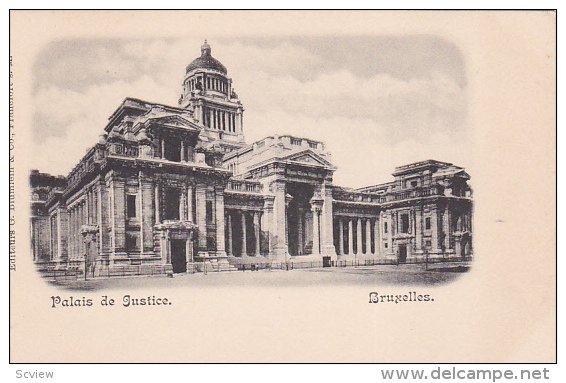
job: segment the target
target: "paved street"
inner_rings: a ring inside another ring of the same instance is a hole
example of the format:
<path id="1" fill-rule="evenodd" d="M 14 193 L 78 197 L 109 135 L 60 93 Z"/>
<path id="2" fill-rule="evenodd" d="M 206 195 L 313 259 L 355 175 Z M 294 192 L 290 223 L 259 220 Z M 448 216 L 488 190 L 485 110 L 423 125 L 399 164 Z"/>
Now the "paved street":
<path id="1" fill-rule="evenodd" d="M 96 290 L 110 288 L 123 288 L 140 287 L 147 288 L 185 286 L 266 286 L 296 287 L 320 285 L 369 285 L 373 286 L 386 285 L 405 285 L 420 286 L 435 285 L 450 282 L 460 278 L 470 267 L 462 265 L 431 265 L 431 269 L 427 271 L 423 265 L 387 265 L 385 266 L 351 267 L 343 268 L 324 268 L 306 269 L 286 271 L 276 270 L 217 272 L 190 274 L 176 274 L 172 277 L 160 276 L 146 276 L 78 281 L 65 285 L 71 289 L 77 289 Z"/>

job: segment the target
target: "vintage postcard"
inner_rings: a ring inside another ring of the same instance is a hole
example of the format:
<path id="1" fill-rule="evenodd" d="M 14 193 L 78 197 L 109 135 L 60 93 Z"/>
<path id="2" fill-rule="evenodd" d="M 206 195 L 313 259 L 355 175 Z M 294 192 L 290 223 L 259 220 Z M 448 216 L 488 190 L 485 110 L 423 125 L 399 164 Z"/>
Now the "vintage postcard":
<path id="1" fill-rule="evenodd" d="M 451 362 L 554 362 L 556 358 L 556 14 L 551 11 L 14 11 L 10 12 L 10 357 L 12 362 Z"/>

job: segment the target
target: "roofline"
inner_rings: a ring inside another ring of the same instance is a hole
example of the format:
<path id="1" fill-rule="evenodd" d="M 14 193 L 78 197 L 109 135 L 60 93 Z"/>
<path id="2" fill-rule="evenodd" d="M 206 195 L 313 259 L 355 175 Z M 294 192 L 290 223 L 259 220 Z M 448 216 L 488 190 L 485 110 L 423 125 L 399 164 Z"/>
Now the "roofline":
<path id="1" fill-rule="evenodd" d="M 266 136 L 249 144 L 240 149 L 231 152 L 226 154 L 224 160 L 222 161 L 226 161 L 238 156 L 246 153 L 249 151 L 253 151 L 253 146 L 258 143 L 267 139 L 272 138 L 279 137 L 277 138 L 286 137 L 299 139 L 322 144 L 324 146 L 326 146 L 324 141 L 316 140 L 306 137 L 296 136 L 289 134 L 283 134 L 279 135 L 273 134 L 275 135 Z"/>
<path id="2" fill-rule="evenodd" d="M 173 106 L 144 100 L 132 97 L 126 97 L 115 110 L 108 118 L 108 122 L 104 129 L 106 131 L 108 131 L 112 123 L 119 114 L 122 111 L 126 108 L 135 108 L 135 106 L 125 105 L 127 101 L 132 101 L 139 104 L 147 104 L 153 106 L 161 107 L 165 109 L 171 109 L 175 111 L 187 112 L 189 110 L 182 108 Z M 142 108 L 136 108 L 140 110 L 145 110 L 148 108 Z"/>

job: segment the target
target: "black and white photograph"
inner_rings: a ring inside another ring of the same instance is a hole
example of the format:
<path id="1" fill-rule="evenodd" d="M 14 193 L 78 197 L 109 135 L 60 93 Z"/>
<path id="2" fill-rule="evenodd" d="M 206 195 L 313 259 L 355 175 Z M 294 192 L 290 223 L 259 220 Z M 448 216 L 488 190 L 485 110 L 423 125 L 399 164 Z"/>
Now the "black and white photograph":
<path id="1" fill-rule="evenodd" d="M 212 43 L 205 40 L 199 45 L 177 40 L 121 41 L 60 41 L 47 46 L 37 58 L 36 98 L 38 107 L 33 116 L 38 169 L 30 172 L 32 255 L 41 275 L 54 283 L 72 287 L 103 285 L 104 278 L 238 271 L 302 270 L 290 278 L 276 273 L 256 277 L 271 283 L 443 283 L 468 270 L 473 257 L 472 236 L 473 211 L 471 178 L 464 167 L 446 161 L 457 146 L 461 150 L 456 159 L 469 162 L 473 145 L 466 127 L 466 74 L 461 54 L 455 45 L 434 37 L 328 38 L 225 40 L 226 53 L 236 51 L 246 61 L 236 66 L 244 84 L 242 95 L 251 94 L 252 106 L 236 92 L 238 81 L 230 77 L 227 67 L 212 55 Z M 72 161 L 72 155 L 60 158 L 61 151 L 83 155 L 65 175 L 45 172 L 41 167 L 59 169 Z M 126 94 L 130 89 L 170 99 L 179 95 L 176 105 Z M 256 57 L 276 54 L 287 60 L 275 67 Z M 197 56 L 186 65 L 174 68 L 168 56 L 190 57 Z M 450 151 L 428 145 L 432 136 L 450 144 Z M 395 152 L 416 141 L 420 152 L 407 154 Z M 238 283 L 241 274 L 219 277 L 217 283 Z M 125 95 L 109 116 L 104 115 L 106 104 Z M 96 133 L 101 135 L 81 154 L 81 143 Z M 389 176 L 380 181 L 381 169 L 396 162 Z M 367 140 L 376 141 L 361 153 L 353 154 Z M 335 178 L 361 184 L 353 187 L 335 182 Z M 344 170 L 356 176 L 340 175 L 340 162 L 350 167 Z M 148 46 L 160 55 L 147 58 Z M 250 128 L 254 143 L 246 140 L 248 123 Z M 345 149 L 342 135 L 353 136 Z M 284 100 L 296 91 L 298 100 Z M 176 77 L 180 84 L 167 90 Z M 94 126 L 107 117 L 106 125 Z M 107 91 L 113 95 L 100 98 Z"/>
<path id="2" fill-rule="evenodd" d="M 11 10 L 10 14 L 9 251 L 10 363 L 120 364 L 317 363 L 555 363 L 557 358 L 556 11 L 420 10 Z M 542 368 L 511 377 L 525 381 L 543 372 Z M 434 379 L 432 367 L 422 379 Z"/>

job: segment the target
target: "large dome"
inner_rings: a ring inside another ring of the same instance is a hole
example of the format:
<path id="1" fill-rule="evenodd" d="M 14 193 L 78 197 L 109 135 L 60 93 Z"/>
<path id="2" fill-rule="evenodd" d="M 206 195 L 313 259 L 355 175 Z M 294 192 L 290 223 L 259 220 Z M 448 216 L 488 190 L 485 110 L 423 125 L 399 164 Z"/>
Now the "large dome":
<path id="1" fill-rule="evenodd" d="M 216 59 L 211 56 L 211 49 L 209 45 L 205 39 L 204 43 L 201 47 L 201 56 L 192 61 L 186 68 L 186 73 L 187 73 L 195 69 L 210 69 L 218 71 L 226 75 L 227 71 L 226 67 Z"/>

